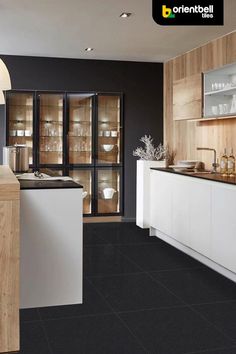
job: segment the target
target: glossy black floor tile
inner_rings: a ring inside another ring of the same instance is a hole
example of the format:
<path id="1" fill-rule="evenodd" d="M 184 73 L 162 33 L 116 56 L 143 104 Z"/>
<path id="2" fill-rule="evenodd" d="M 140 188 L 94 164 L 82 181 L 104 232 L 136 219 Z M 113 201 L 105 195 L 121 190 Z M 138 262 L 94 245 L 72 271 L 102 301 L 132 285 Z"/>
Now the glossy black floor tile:
<path id="1" fill-rule="evenodd" d="M 30 322 L 26 323 L 21 323 L 20 340 L 20 354 L 52 354 L 49 347 L 48 343 L 43 330 L 42 325 L 40 322 Z"/>
<path id="2" fill-rule="evenodd" d="M 228 300 L 236 300 L 236 284 L 215 272 L 207 268 L 202 268 L 200 269 L 190 269 L 180 270 L 165 272 L 152 272 L 151 275 L 153 276 L 164 285 L 183 300 L 190 304 L 196 304 L 214 302 Z"/>
<path id="3" fill-rule="evenodd" d="M 225 303 L 219 303 L 202 305 L 198 305 L 192 306 L 199 312 L 218 328 L 236 342 L 236 302 L 229 302 Z"/>
<path id="4" fill-rule="evenodd" d="M 134 337 L 130 333 L 120 320 L 114 315 L 106 315 L 102 316 L 99 316 L 69 319 L 44 321 L 44 323 L 49 340 L 49 342 L 54 354 L 144 354 L 145 352 Z"/>
<path id="5" fill-rule="evenodd" d="M 146 274 L 131 274 L 133 275 L 111 276 L 95 278 L 91 278 L 91 281 L 97 289 L 101 292 L 104 297 L 111 305 L 115 311 L 129 311 L 143 309 L 157 308 L 169 306 L 174 306 L 184 304 L 180 301 L 163 287 L 154 281 Z"/>
<path id="6" fill-rule="evenodd" d="M 116 248 L 111 245 L 103 245 L 105 246 L 91 247 L 84 247 L 84 272 L 85 276 L 100 275 L 114 274 L 131 273 L 140 272 L 140 269 L 121 254 Z"/>
<path id="7" fill-rule="evenodd" d="M 212 350 L 192 352 L 190 354 L 236 354 L 236 347 L 231 347 L 233 348 L 221 348 Z M 184 354 L 188 354 L 189 353 L 186 353 Z"/>
<path id="8" fill-rule="evenodd" d="M 137 227 L 135 223 L 111 223 L 106 225 L 108 226 L 105 228 L 98 224 L 97 223 L 97 227 L 96 234 L 99 234 L 104 240 L 104 242 L 115 244 L 146 243 L 158 242 L 159 241 L 157 237 L 149 237 L 149 229 L 142 229 Z"/>
<path id="9" fill-rule="evenodd" d="M 172 247 L 161 241 L 151 244 L 139 245 L 130 245 L 118 246 L 121 253 L 127 256 L 145 271 L 154 271 L 183 268 L 187 268 L 200 267 L 202 266 L 199 262 Z"/>
<path id="10" fill-rule="evenodd" d="M 229 340 L 206 321 L 199 316 L 188 307 L 184 307 L 182 308 L 178 308 L 154 310 L 148 310 L 130 313 L 125 313 L 121 314 L 121 318 L 126 322 L 129 327 L 140 340 L 144 346 L 148 349 L 148 353 L 169 354 L 181 354 L 193 352 L 199 350 L 211 349 L 230 346 L 234 344 Z"/>
<path id="11" fill-rule="evenodd" d="M 101 244 L 105 244 L 107 243 L 99 234 L 96 230 L 96 225 L 98 224 L 88 223 L 87 224 L 83 224 L 83 242 L 84 246 L 97 245 Z M 104 225 L 103 228 L 104 230 Z"/>
<path id="12" fill-rule="evenodd" d="M 21 340 L 22 344 L 20 354 L 143 354 L 236 354 L 236 285 L 218 274 L 157 238 L 149 238 L 148 231 L 137 228 L 134 223 L 88 224 L 84 227 L 84 304 L 25 310 L 21 310 Z"/>
<path id="13" fill-rule="evenodd" d="M 103 298 L 99 295 L 92 285 L 90 285 L 88 281 L 84 280 L 83 289 L 83 304 L 73 305 L 61 306 L 45 307 L 39 309 L 40 317 L 43 319 L 52 319 L 72 317 L 76 317 L 90 315 L 110 313 L 111 311 L 110 307 L 106 303 Z"/>
<path id="14" fill-rule="evenodd" d="M 21 309 L 20 312 L 20 321 L 22 322 L 39 321 L 40 319 L 38 311 L 38 309 L 34 308 L 30 309 Z"/>

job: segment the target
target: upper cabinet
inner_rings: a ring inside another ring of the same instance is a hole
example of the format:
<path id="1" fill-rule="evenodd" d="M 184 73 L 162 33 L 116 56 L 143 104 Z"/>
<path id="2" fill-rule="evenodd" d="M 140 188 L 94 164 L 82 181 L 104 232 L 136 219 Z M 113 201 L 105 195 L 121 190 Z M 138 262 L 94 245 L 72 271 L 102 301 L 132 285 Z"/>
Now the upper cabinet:
<path id="1" fill-rule="evenodd" d="M 93 113 L 94 109 L 93 106 L 93 102 L 94 94 L 68 94 L 69 110 L 69 129 L 68 134 L 69 156 L 69 164 L 73 165 L 76 164 L 92 164 L 92 131 Z"/>
<path id="2" fill-rule="evenodd" d="M 199 119 L 202 117 L 202 74 L 196 74 L 191 76 L 190 76 L 177 80 L 173 81 L 173 119 L 176 120 Z"/>
<path id="3" fill-rule="evenodd" d="M 224 66 L 219 69 L 210 71 L 204 74 L 204 118 L 209 118 L 234 117 L 236 116 L 236 64 L 232 64 Z"/>
<path id="4" fill-rule="evenodd" d="M 63 94 L 46 93 L 46 94 L 38 94 L 39 106 L 39 161 L 40 165 L 54 165 L 63 164 L 63 120 L 64 102 L 64 98 Z"/>
<path id="5" fill-rule="evenodd" d="M 98 165 L 121 164 L 121 143 L 122 145 L 121 136 L 121 95 L 109 95 L 99 94 L 97 107 L 98 111 L 97 132 L 97 161 L 96 161 Z"/>
<path id="6" fill-rule="evenodd" d="M 7 132 L 7 145 L 20 145 L 25 144 L 29 149 L 29 163 L 31 166 L 34 162 L 33 149 L 33 144 L 34 126 L 33 122 L 34 112 L 34 94 L 30 92 L 23 92 L 19 93 L 9 92 L 7 98 L 7 123 L 8 127 Z"/>

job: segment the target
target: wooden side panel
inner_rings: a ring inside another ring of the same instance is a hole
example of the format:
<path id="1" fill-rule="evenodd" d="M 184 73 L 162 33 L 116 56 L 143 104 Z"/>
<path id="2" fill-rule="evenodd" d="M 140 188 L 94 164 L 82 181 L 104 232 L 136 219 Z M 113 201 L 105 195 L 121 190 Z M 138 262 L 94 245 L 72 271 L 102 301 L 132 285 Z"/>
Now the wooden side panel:
<path id="1" fill-rule="evenodd" d="M 193 119 L 197 119 L 202 117 L 202 77 L 200 73 L 195 75 L 189 76 L 179 80 L 173 81 L 173 120 Z"/>
<path id="2" fill-rule="evenodd" d="M 173 90 L 172 86 L 173 78 L 173 63 L 171 60 L 171 62 L 164 64 L 164 118 L 165 116 L 164 123 L 164 140 L 171 143 L 173 139 L 173 103 L 172 105 L 173 99 Z"/>
<path id="3" fill-rule="evenodd" d="M 5 201 L 0 201 L 0 352 L 10 352 L 19 350 L 19 200 L 14 200 L 12 201 L 9 200 Z"/>
<path id="4" fill-rule="evenodd" d="M 0 352 L 10 352 L 19 350 L 19 208 L 20 188 L 19 183 L 14 175 L 8 166 L 0 166 Z"/>
<path id="5" fill-rule="evenodd" d="M 233 148 L 236 154 L 236 119 L 230 119 L 214 121 L 200 122 L 193 122 L 186 120 L 174 120 L 174 114 L 173 110 L 174 104 L 173 100 L 174 82 L 181 80 L 187 80 L 194 75 L 200 75 L 204 72 L 209 70 L 216 69 L 224 65 L 236 62 L 236 31 L 229 34 L 192 51 L 184 54 L 164 64 L 164 139 L 177 153 L 176 160 L 181 159 L 200 159 L 206 162 L 206 167 L 210 168 L 214 156 L 209 152 L 198 152 L 196 149 L 197 146 L 204 146 L 216 148 L 218 155 L 222 153 L 225 147 L 229 149 Z M 190 116 L 194 115 L 191 111 Z"/>

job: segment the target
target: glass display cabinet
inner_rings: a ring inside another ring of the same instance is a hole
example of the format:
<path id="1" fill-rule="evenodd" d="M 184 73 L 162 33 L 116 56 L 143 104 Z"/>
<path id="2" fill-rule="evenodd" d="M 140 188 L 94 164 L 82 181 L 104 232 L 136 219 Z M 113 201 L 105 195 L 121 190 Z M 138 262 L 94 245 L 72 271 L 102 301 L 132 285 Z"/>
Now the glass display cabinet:
<path id="1" fill-rule="evenodd" d="M 29 161 L 30 165 L 34 165 L 33 146 L 33 142 L 34 126 L 33 122 L 34 112 L 34 104 L 33 106 L 34 98 L 34 93 L 23 92 L 19 93 L 9 92 L 8 94 L 7 107 L 6 109 L 7 113 L 7 145 L 24 145 L 28 146 L 29 150 Z"/>
<path id="2" fill-rule="evenodd" d="M 114 168 L 112 169 L 98 168 L 96 172 L 97 192 L 97 210 L 99 214 L 115 214 L 120 213 L 121 201 L 120 197 L 121 179 L 120 170 Z"/>
<path id="3" fill-rule="evenodd" d="M 89 94 L 68 94 L 69 116 L 69 130 L 68 134 L 69 146 L 69 164 L 75 165 L 84 164 L 92 164 L 92 129 L 93 107 L 92 109 L 93 101 L 93 95 Z"/>
<path id="4" fill-rule="evenodd" d="M 93 192 L 92 188 L 93 182 L 93 169 L 78 169 L 76 170 L 72 170 L 69 172 L 69 176 L 73 178 L 74 181 L 82 185 L 83 185 L 83 211 L 85 215 L 88 215 L 92 213 L 92 204 Z"/>
<path id="5" fill-rule="evenodd" d="M 48 94 L 38 94 L 39 106 L 39 165 L 57 165 L 63 163 L 63 105 L 63 94 L 55 94 L 52 93 Z"/>
<path id="6" fill-rule="evenodd" d="M 203 109 L 204 113 L 204 118 L 223 117 L 236 117 L 236 64 L 232 64 L 219 68 L 221 69 L 214 70 L 204 73 L 204 105 Z"/>
<path id="7" fill-rule="evenodd" d="M 8 127 L 7 132 L 7 144 L 26 144 L 30 149 L 30 166 L 32 170 L 38 170 L 47 174 L 55 176 L 68 175 L 84 187 L 84 215 L 89 216 L 122 215 L 123 210 L 122 197 L 123 155 L 123 131 L 122 127 L 123 119 L 123 96 L 119 93 L 88 93 L 68 92 L 10 91 L 6 93 L 7 105 L 6 115 Z"/>
<path id="8" fill-rule="evenodd" d="M 121 126 L 120 117 L 121 119 L 120 104 L 120 96 L 110 95 L 98 95 L 98 127 L 97 131 L 98 137 L 97 160 L 97 164 L 102 165 L 104 164 L 107 165 L 119 164 L 121 161 L 121 133 L 120 135 Z"/>

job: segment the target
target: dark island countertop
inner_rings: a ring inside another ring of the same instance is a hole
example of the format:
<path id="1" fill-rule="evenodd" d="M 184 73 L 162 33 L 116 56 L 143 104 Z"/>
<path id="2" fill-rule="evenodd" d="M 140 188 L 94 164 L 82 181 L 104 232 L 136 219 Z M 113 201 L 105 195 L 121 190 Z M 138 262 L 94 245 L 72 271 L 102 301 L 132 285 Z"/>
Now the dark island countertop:
<path id="1" fill-rule="evenodd" d="M 233 177 L 223 176 L 222 175 L 218 173 L 214 174 L 215 173 L 193 172 L 183 172 L 185 171 L 178 172 L 171 168 L 151 168 L 151 170 L 156 170 L 158 171 L 170 173 L 180 175 L 196 178 L 212 181 L 228 184 L 232 185 L 236 185 L 236 176 Z"/>
<path id="2" fill-rule="evenodd" d="M 23 190 L 43 189 L 70 189 L 83 188 L 83 186 L 73 181 L 67 181 L 55 180 L 51 181 L 47 180 L 19 180 L 20 184 L 20 189 Z"/>

